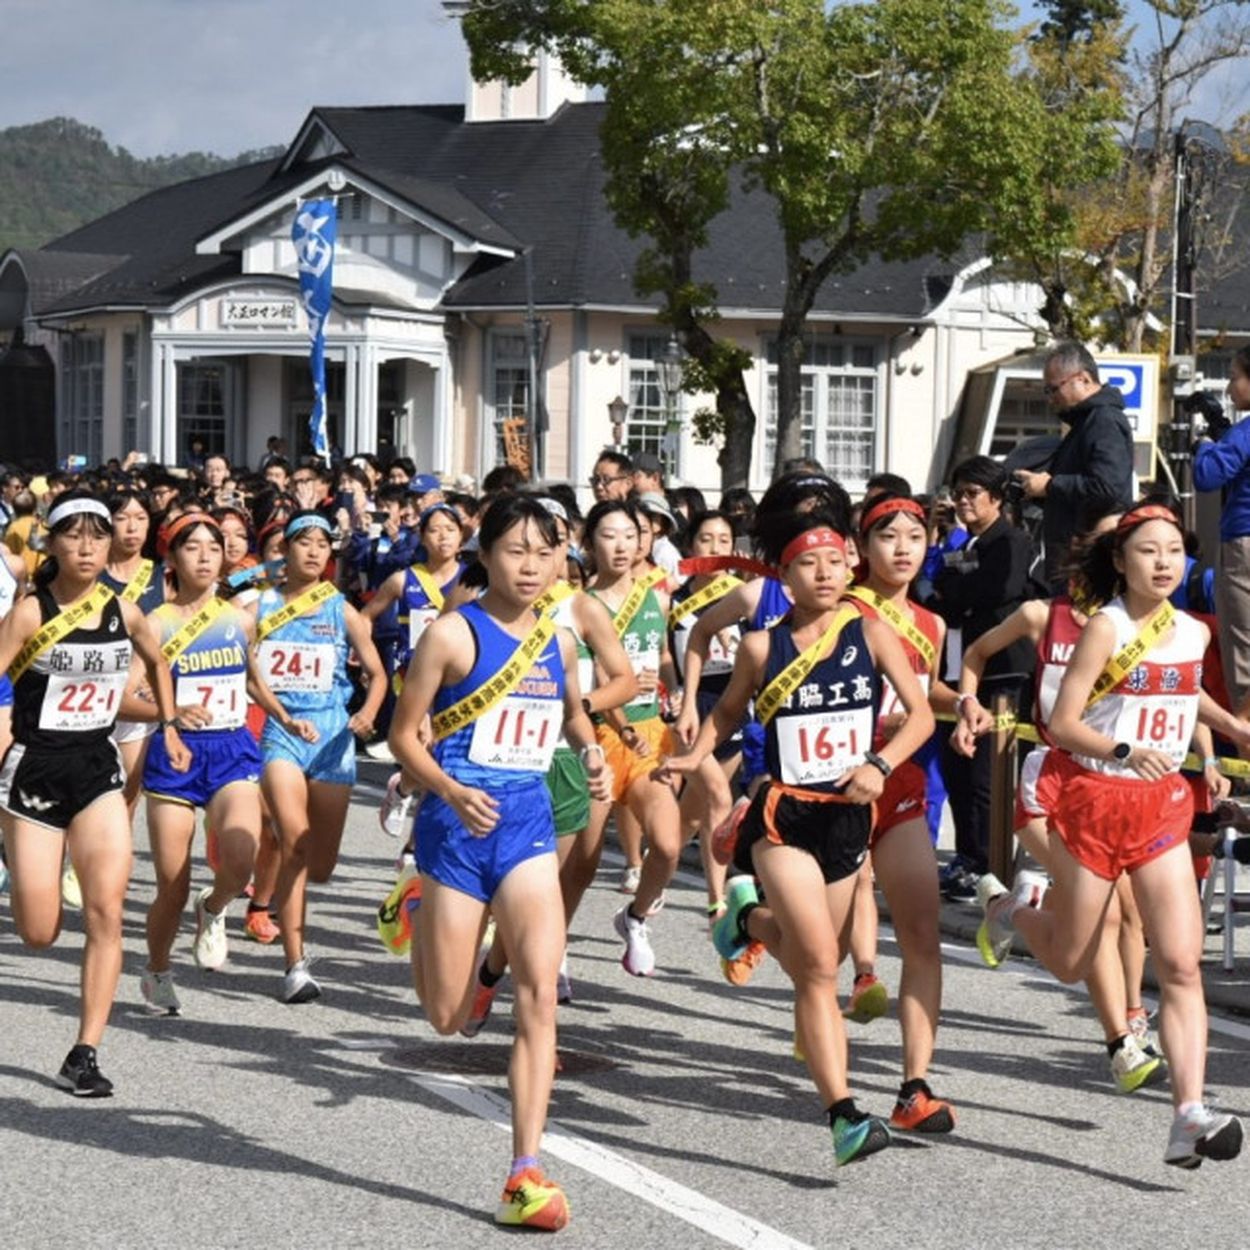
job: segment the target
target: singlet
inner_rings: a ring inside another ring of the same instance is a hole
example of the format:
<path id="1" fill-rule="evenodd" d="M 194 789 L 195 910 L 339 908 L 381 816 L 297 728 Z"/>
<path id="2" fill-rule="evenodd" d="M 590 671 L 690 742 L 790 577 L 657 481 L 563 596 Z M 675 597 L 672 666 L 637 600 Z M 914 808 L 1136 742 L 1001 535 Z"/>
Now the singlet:
<path id="1" fill-rule="evenodd" d="M 1171 638 L 1156 646 L 1111 692 L 1083 711 L 1083 723 L 1115 740 L 1163 752 L 1171 757 L 1174 768 L 1179 771 L 1196 725 L 1203 670 L 1203 642 L 1200 625 L 1188 614 L 1177 611 Z M 1140 632 L 1125 611 L 1122 598 L 1117 597 L 1099 610 L 1115 625 L 1114 655 L 1131 642 Z M 1074 754 L 1073 758 L 1085 769 L 1119 777 L 1137 779 L 1137 774 L 1122 763 Z"/>
<path id="2" fill-rule="evenodd" d="M 353 691 L 346 670 L 349 649 L 344 612 L 345 599 L 337 593 L 312 612 L 288 622 L 270 634 L 257 646 L 260 668 L 265 681 L 287 711 L 295 715 L 324 711 L 344 711 Z M 287 601 L 280 590 L 270 588 L 262 592 L 257 609 L 258 625 L 285 606 Z"/>
<path id="3" fill-rule="evenodd" d="M 665 637 L 666 623 L 653 589 L 647 589 L 638 610 L 622 635 L 621 640 L 635 675 L 647 669 L 658 672 L 663 641 Z M 634 723 L 654 718 L 659 715 L 658 691 L 654 690 L 649 693 L 639 693 L 625 705 L 623 710 L 628 722 Z M 617 613 L 606 603 L 615 620 Z M 592 589 L 589 593 L 602 600 Z"/>
<path id="4" fill-rule="evenodd" d="M 403 656 L 410 657 L 426 627 L 440 614 L 441 609 L 434 606 L 412 567 L 405 569 L 403 587 L 398 602 L 398 621 L 401 637 L 399 652 Z M 438 588 L 446 599 L 455 587 L 463 571 L 463 565 L 458 563 L 452 576 Z"/>
<path id="5" fill-rule="evenodd" d="M 1054 745 L 1049 733 L 1048 727 L 1062 680 L 1084 626 L 1075 620 L 1073 600 L 1065 594 L 1050 601 L 1048 618 L 1038 647 L 1035 681 L 1034 722 L 1042 741 L 1048 745 Z"/>
<path id="6" fill-rule="evenodd" d="M 0 620 L 8 615 L 17 599 L 20 587 L 6 560 L 0 557 Z"/>
<path id="7" fill-rule="evenodd" d="M 212 724 L 202 728 L 180 728 L 180 732 L 201 736 L 215 733 L 232 732 L 245 725 L 248 708 L 247 685 L 247 639 L 240 611 L 230 604 L 171 663 L 176 706 L 201 705 L 212 713 Z M 172 604 L 164 604 L 152 614 L 159 627 L 162 645 L 180 631 L 190 619 Z"/>
<path id="8" fill-rule="evenodd" d="M 765 727 L 765 760 L 767 772 L 774 780 L 812 790 L 834 793 L 837 777 L 864 762 L 864 754 L 874 741 L 882 685 L 865 638 L 862 619 L 856 618 L 846 623 L 829 657 L 817 664 Z M 769 632 L 769 649 L 762 690 L 799 655 L 788 622 Z"/>
<path id="9" fill-rule="evenodd" d="M 737 646 L 741 636 L 740 623 L 736 622 L 723 632 L 729 637 L 727 647 L 718 633 L 709 639 L 707 654 L 699 682 L 699 693 L 719 696 L 728 684 L 733 669 Z M 669 626 L 669 643 L 679 680 L 685 683 L 685 659 L 691 634 L 698 619 L 720 599 L 716 599 L 683 617 L 675 627 Z M 674 609 L 695 594 L 692 578 L 673 594 L 671 604 Z M 729 593 L 734 587 L 730 587 L 725 593 Z"/>
<path id="10" fill-rule="evenodd" d="M 558 627 L 568 630 L 575 642 L 577 658 L 578 689 L 582 697 L 587 697 L 595 685 L 594 654 L 580 633 L 572 606 L 579 592 L 567 596 L 550 610 L 550 614 Z M 562 725 L 558 746 L 567 750 L 569 746 Z"/>
<path id="11" fill-rule="evenodd" d="M 78 628 L 38 656 L 14 684 L 13 727 L 14 741 L 39 750 L 76 749 L 106 741 L 111 734 L 128 678 L 133 652 L 118 600 L 112 597 L 102 610 L 100 623 L 95 629 Z M 62 611 L 46 587 L 36 590 L 43 625 Z"/>
<path id="12" fill-rule="evenodd" d="M 135 602 L 144 616 L 149 615 L 165 602 L 164 566 L 160 561 L 154 561 L 151 573 L 147 586 Z M 129 582 L 120 580 L 110 574 L 106 569 L 99 574 L 98 581 L 112 589 L 120 599 Z"/>
<path id="13" fill-rule="evenodd" d="M 932 644 L 935 654 L 932 666 L 908 638 L 894 630 L 873 606 L 855 598 L 851 603 L 865 618 L 881 620 L 895 635 L 901 643 L 910 668 L 916 675 L 927 697 L 936 667 L 940 627 L 936 615 L 909 599 L 906 606 L 912 612 L 912 623 Z M 897 692 L 885 675 L 881 673 L 881 701 L 878 716 L 899 714 L 905 711 Z M 878 733 L 875 745 L 880 745 L 884 737 Z"/>
<path id="14" fill-rule="evenodd" d="M 780 580 L 766 576 L 759 600 L 749 626 L 751 630 L 769 630 L 792 610 L 793 603 Z"/>
<path id="15" fill-rule="evenodd" d="M 554 635 L 520 683 L 481 717 L 436 744 L 433 753 L 444 773 L 462 783 L 494 793 L 530 780 L 542 785 L 558 742 L 564 718 L 565 673 L 558 635 Z M 431 711 L 434 716 L 491 681 L 515 651 L 521 639 L 505 631 L 476 601 L 456 609 L 464 618 L 474 638 L 475 658 L 471 670 L 461 681 L 437 691 Z"/>

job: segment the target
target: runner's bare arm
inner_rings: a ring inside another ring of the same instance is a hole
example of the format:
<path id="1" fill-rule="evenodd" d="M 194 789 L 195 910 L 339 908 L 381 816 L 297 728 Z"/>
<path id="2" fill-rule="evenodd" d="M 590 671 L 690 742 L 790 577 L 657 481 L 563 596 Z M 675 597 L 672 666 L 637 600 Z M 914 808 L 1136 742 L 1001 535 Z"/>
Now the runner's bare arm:
<path id="1" fill-rule="evenodd" d="M 118 600 L 124 623 L 135 650 L 146 668 L 149 685 L 153 693 L 160 718 L 164 723 L 164 738 L 171 766 L 178 772 L 187 772 L 191 762 L 191 753 L 180 738 L 174 721 L 177 714 L 171 671 L 162 653 L 156 630 L 137 606 L 123 600 Z"/>
<path id="2" fill-rule="evenodd" d="M 33 595 L 18 601 L 0 623 L 0 671 L 7 671 L 24 645 L 41 627 L 41 613 L 37 599 Z"/>
<path id="3" fill-rule="evenodd" d="M 371 623 L 391 606 L 402 594 L 405 572 L 401 570 L 388 577 L 361 611 L 361 615 Z"/>
<path id="4" fill-rule="evenodd" d="M 582 698 L 578 678 L 576 642 L 570 632 L 562 628 L 558 633 L 565 674 L 565 735 L 571 745 L 580 752 L 587 773 L 588 789 L 592 798 L 604 802 L 611 801 L 612 772 L 606 765 L 604 752 L 597 740 L 592 722 L 582 706 Z"/>
<path id="5" fill-rule="evenodd" d="M 386 696 L 387 684 L 385 669 L 372 638 L 371 624 L 350 604 L 344 604 L 344 619 L 347 636 L 364 672 L 367 684 L 366 695 L 363 705 L 351 718 L 348 725 L 357 736 L 368 737 L 373 733 L 375 719 Z"/>
<path id="6" fill-rule="evenodd" d="M 748 620 L 754 615 L 763 593 L 764 579 L 760 578 L 737 586 L 701 613 L 692 627 L 684 660 L 685 687 L 692 691 L 697 691 L 712 638 L 718 633 L 742 620 Z M 678 737 L 687 742 L 693 741 L 698 729 L 697 699 L 689 699 L 684 703 L 675 728 Z"/>
<path id="7" fill-rule="evenodd" d="M 1191 748 L 1203 761 L 1203 775 L 1213 802 L 1217 802 L 1227 797 L 1231 791 L 1231 781 L 1221 773 L 1216 762 L 1214 738 L 1212 731 L 1207 725 L 1199 723 L 1195 728 L 1191 741 Z"/>
<path id="8" fill-rule="evenodd" d="M 615 630 L 611 615 L 603 604 L 589 595 L 582 594 L 575 597 L 573 611 L 583 638 L 594 655 L 596 670 L 602 677 L 591 691 L 581 692 L 590 700 L 593 712 L 622 707 L 638 693 L 637 682 L 625 650 Z"/>

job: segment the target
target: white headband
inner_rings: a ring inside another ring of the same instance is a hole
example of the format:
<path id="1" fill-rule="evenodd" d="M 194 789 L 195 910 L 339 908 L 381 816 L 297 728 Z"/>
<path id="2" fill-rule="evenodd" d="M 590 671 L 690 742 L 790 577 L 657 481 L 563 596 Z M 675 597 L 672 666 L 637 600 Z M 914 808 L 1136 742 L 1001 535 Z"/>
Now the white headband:
<path id="1" fill-rule="evenodd" d="M 92 498 L 77 498 L 56 504 L 49 512 L 48 521 L 49 530 L 61 522 L 76 515 L 94 515 L 105 521 L 112 530 L 112 517 L 107 508 L 102 502 Z"/>

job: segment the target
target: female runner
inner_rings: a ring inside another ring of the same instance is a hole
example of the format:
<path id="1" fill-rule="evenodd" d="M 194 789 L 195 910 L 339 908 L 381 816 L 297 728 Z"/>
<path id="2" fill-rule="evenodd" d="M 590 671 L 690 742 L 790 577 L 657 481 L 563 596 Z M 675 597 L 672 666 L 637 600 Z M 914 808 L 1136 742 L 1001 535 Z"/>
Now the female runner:
<path id="1" fill-rule="evenodd" d="M 285 1003 L 303 1003 L 319 997 L 321 990 L 311 973 L 304 938 L 307 882 L 326 883 L 336 864 L 356 769 L 355 737 L 368 738 L 385 693 L 385 674 L 366 622 L 322 576 L 332 555 L 330 524 L 317 512 L 296 512 L 285 525 L 285 573 L 282 587 L 264 590 L 256 606 L 257 644 L 261 675 L 288 715 L 313 724 L 315 739 L 302 730 L 293 734 L 272 715 L 266 722 L 260 744 L 263 763 L 262 788 L 280 838 L 281 860 L 277 883 L 278 919 L 287 965 L 282 992 Z M 368 682 L 364 705 L 352 716 L 346 707 L 352 691 L 346 672 L 349 646 L 358 657 Z"/>
<path id="2" fill-rule="evenodd" d="M 130 819 L 122 794 L 124 775 L 119 753 L 110 737 L 135 651 L 141 658 L 162 719 L 162 740 L 174 769 L 185 771 L 191 759 L 173 724 L 174 700 L 169 670 L 137 606 L 97 583 L 108 556 L 113 514 L 84 490 L 63 493 L 48 515 L 48 558 L 37 574 L 35 593 L 19 602 L 0 625 L 0 669 L 8 670 L 14 681 L 13 741 L 0 768 L 0 824 L 13 877 L 11 895 L 15 924 L 24 943 L 39 949 L 54 943 L 61 925 L 60 875 L 66 846 L 82 890 L 85 926 L 78 1037 L 56 1078 L 59 1085 L 79 1097 L 107 1097 L 113 1085 L 100 1071 L 96 1052 L 108 1019 L 122 964 L 122 911 L 131 863 Z"/>
<path id="3" fill-rule="evenodd" d="M 495 1217 L 502 1224 L 557 1230 L 568 1221 L 568 1204 L 560 1187 L 546 1178 L 537 1159 L 555 1067 L 556 976 L 565 939 L 551 804 L 545 781 L 562 721 L 571 744 L 585 752 L 591 794 L 605 798 L 610 780 L 580 698 L 574 642 L 533 605 L 555 576 L 556 531 L 552 518 L 536 499 L 508 494 L 493 501 L 480 528 L 480 550 L 489 585 L 483 597 L 432 623 L 420 641 L 398 704 L 389 740 L 393 754 L 426 792 L 414 826 L 423 889 L 412 947 L 415 989 L 433 1028 L 446 1035 L 463 1026 L 473 1001 L 478 947 L 490 911 L 509 953 L 515 990 L 516 1031 L 510 1066 L 514 1159 Z M 437 745 L 429 751 L 417 731 L 430 712 Z"/>
<path id="4" fill-rule="evenodd" d="M 839 604 L 849 578 L 845 536 L 820 512 L 757 516 L 756 538 L 764 558 L 779 569 L 794 606 L 777 628 L 747 633 L 740 643 L 730 684 L 700 731 L 689 754 L 667 760 L 665 773 L 689 776 L 738 723 L 754 698 L 757 720 L 764 726 L 767 779 L 760 785 L 740 826 L 732 866 L 740 875 L 728 882 L 726 914 L 716 923 L 713 939 L 722 957 L 736 958 L 751 939 L 764 942 L 794 983 L 797 1038 L 828 1115 L 838 1166 L 881 1149 L 891 1142 L 885 1122 L 858 1110 L 849 1092 L 844 1026 L 837 1008 L 836 981 L 857 874 L 867 852 L 874 804 L 893 770 L 906 762 L 931 734 L 934 721 L 922 689 L 898 639 L 888 627 Z M 879 753 L 872 750 L 882 674 L 889 680 L 907 717 Z M 754 878 L 762 883 L 768 902 L 761 905 Z"/>
<path id="5" fill-rule="evenodd" d="M 1123 514 L 1115 531 L 1092 544 L 1082 566 L 1091 594 L 1104 604 L 1083 629 L 1060 685 L 1049 724 L 1055 751 L 1057 799 L 1052 813 L 1051 870 L 1054 881 L 1049 911 L 1033 907 L 1031 887 L 986 898 L 986 941 L 994 948 L 1006 943 L 1014 926 L 1038 959 L 1064 983 L 1084 978 L 1094 957 L 1118 876 L 1127 872 L 1148 933 L 1161 992 L 1160 1035 L 1171 1070 L 1175 1114 L 1163 1161 L 1184 1168 L 1197 1168 L 1205 1158 L 1230 1159 L 1240 1151 L 1243 1129 L 1237 1117 L 1212 1111 L 1202 1103 L 1207 1023 L 1201 976 L 1202 920 L 1187 843 L 1193 808 L 1192 792 L 1177 774 L 1198 719 L 1241 746 L 1250 743 L 1250 727 L 1223 710 L 1201 690 L 1202 657 L 1208 642 L 1208 629 L 1167 603 L 1184 573 L 1185 551 L 1181 521 L 1171 506 L 1146 499 Z"/>
<path id="6" fill-rule="evenodd" d="M 170 956 L 190 890 L 191 850 L 197 808 L 203 809 L 215 840 L 214 883 L 201 889 L 195 899 L 196 932 L 193 945 L 194 963 L 207 970 L 221 969 L 228 956 L 225 910 L 251 880 L 261 825 L 259 748 L 246 723 L 250 696 L 290 734 L 315 742 L 316 732 L 308 722 L 291 719 L 260 679 L 250 649 L 255 626 L 251 615 L 215 595 L 223 561 L 222 531 L 207 513 L 185 513 L 168 527 L 167 555 L 175 596 L 149 617 L 149 625 L 174 675 L 177 722 L 193 745 L 191 770 L 174 770 L 163 742 L 156 739 L 146 757 L 143 780 L 157 891 L 147 917 L 148 965 L 141 979 L 141 993 L 152 1010 L 176 1016 L 181 1008 L 170 967 Z"/>

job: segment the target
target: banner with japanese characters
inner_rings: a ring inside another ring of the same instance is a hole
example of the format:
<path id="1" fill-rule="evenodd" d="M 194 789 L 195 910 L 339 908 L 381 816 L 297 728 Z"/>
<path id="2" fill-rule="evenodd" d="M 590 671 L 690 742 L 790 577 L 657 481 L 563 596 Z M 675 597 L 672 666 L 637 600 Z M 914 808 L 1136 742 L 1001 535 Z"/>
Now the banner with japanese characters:
<path id="1" fill-rule="evenodd" d="M 308 320 L 311 341 L 310 366 L 315 403 L 309 419 L 313 453 L 325 462 L 329 456 L 326 414 L 324 340 L 325 323 L 331 307 L 333 259 L 337 228 L 336 206 L 333 199 L 304 201 L 297 209 L 292 234 L 296 255 L 302 303 Z"/>

